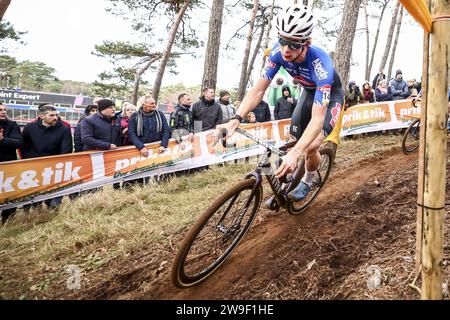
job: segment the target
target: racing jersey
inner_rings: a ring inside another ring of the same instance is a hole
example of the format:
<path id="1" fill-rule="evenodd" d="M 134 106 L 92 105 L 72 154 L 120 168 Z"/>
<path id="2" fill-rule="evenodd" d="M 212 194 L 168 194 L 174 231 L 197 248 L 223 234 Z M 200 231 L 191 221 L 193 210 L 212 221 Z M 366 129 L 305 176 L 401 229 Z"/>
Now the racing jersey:
<path id="1" fill-rule="evenodd" d="M 280 44 L 276 43 L 271 52 L 267 60 L 263 75 L 265 79 L 272 81 L 281 66 L 307 90 L 315 90 L 314 101 L 315 103 L 327 106 L 329 102 L 331 89 L 332 87 L 341 87 L 341 83 L 340 78 L 334 68 L 333 63 L 328 53 L 316 46 L 309 46 L 305 59 L 302 63 L 292 62 L 288 62 L 283 60 L 280 48 Z"/>

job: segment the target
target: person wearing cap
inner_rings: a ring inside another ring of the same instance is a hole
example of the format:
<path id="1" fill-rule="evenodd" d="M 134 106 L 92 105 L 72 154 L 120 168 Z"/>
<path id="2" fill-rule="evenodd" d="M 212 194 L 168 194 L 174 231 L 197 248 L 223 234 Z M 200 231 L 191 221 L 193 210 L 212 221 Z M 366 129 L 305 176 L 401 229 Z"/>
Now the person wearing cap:
<path id="1" fill-rule="evenodd" d="M 350 81 L 348 87 L 347 92 L 346 90 L 345 97 L 346 107 L 350 107 L 358 104 L 362 102 L 363 100 L 363 96 L 358 86 L 357 86 L 355 81 Z"/>
<path id="2" fill-rule="evenodd" d="M 222 123 L 226 123 L 227 122 L 234 117 L 235 113 L 235 110 L 233 106 L 230 102 L 230 94 L 227 90 L 222 90 L 221 92 L 220 90 L 218 102 L 220 106 L 221 107 L 223 120 Z"/>
<path id="3" fill-rule="evenodd" d="M 405 99 L 409 97 L 410 93 L 408 89 L 408 86 L 405 80 L 403 80 L 402 72 L 401 70 L 397 70 L 395 74 L 395 78 L 390 81 L 389 86 L 390 87 L 394 102 L 396 100 L 398 100 Z"/>
<path id="4" fill-rule="evenodd" d="M 109 99 L 102 99 L 97 102 L 97 112 L 85 118 L 81 123 L 81 134 L 83 145 L 83 151 L 92 150 L 113 150 L 118 148 L 121 144 L 121 132 L 120 121 L 116 121 L 115 108 L 115 103 Z"/>
<path id="5" fill-rule="evenodd" d="M 97 105 L 88 105 L 85 109 L 84 114 L 79 120 L 74 132 L 74 151 L 77 152 L 82 152 L 83 150 L 83 144 L 81 136 L 81 122 L 87 117 L 97 112 Z"/>
<path id="6" fill-rule="evenodd" d="M 274 119 L 277 120 L 291 118 L 293 112 L 297 103 L 297 100 L 292 97 L 289 85 L 284 85 L 282 88 L 282 97 L 278 99 L 274 109 Z"/>

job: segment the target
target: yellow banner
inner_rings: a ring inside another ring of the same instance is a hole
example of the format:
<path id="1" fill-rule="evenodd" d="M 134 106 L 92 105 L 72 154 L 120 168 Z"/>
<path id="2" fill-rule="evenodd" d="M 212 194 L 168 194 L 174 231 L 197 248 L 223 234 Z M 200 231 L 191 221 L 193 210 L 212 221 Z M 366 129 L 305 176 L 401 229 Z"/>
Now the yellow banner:
<path id="1" fill-rule="evenodd" d="M 424 0 L 400 0 L 401 3 L 405 8 L 414 18 L 422 27 L 426 32 L 431 32 L 432 20 L 430 12 Z"/>

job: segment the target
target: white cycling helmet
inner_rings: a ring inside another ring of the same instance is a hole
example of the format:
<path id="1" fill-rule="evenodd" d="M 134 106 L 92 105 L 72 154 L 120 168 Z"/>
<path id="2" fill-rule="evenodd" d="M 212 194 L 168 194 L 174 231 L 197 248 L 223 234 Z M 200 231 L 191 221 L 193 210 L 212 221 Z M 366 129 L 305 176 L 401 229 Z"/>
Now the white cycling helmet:
<path id="1" fill-rule="evenodd" d="M 300 42 L 304 42 L 309 39 L 313 29 L 313 17 L 312 13 L 307 6 L 302 5 L 298 4 L 295 4 L 281 10 L 277 18 L 277 25 L 278 35 L 291 38 L 298 40 Z"/>

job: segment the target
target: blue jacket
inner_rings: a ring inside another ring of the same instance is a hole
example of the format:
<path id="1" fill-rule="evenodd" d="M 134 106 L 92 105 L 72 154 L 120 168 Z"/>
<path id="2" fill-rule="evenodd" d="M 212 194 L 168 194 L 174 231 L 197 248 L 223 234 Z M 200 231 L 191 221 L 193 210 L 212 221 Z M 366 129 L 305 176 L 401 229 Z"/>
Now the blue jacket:
<path id="1" fill-rule="evenodd" d="M 391 90 L 388 86 L 387 91 L 387 93 L 385 94 L 381 93 L 381 92 L 379 88 L 376 88 L 375 91 L 376 101 L 381 101 L 379 102 L 388 101 L 392 101 L 393 99 L 391 91 Z"/>
<path id="2" fill-rule="evenodd" d="M 81 125 L 81 136 L 83 144 L 83 150 L 109 150 L 112 144 L 119 146 L 121 145 L 121 141 L 120 122 L 115 119 L 108 119 L 104 117 L 98 112 L 82 120 Z"/>
<path id="3" fill-rule="evenodd" d="M 410 92 L 409 92 L 407 83 L 404 80 L 398 81 L 394 79 L 390 81 L 389 86 L 390 87 L 393 98 L 393 100 L 398 100 L 405 99 L 410 96 Z"/>
<path id="4" fill-rule="evenodd" d="M 157 110 L 152 116 L 143 116 L 143 136 L 137 136 L 137 120 L 138 112 L 134 113 L 131 117 L 129 121 L 128 132 L 128 139 L 134 144 L 139 151 L 144 147 L 144 144 L 161 141 L 161 146 L 167 148 L 169 140 L 171 135 L 171 131 L 169 127 L 166 119 L 163 113 Z M 160 114 L 162 122 L 162 132 L 156 132 L 157 129 L 156 112 Z"/>

